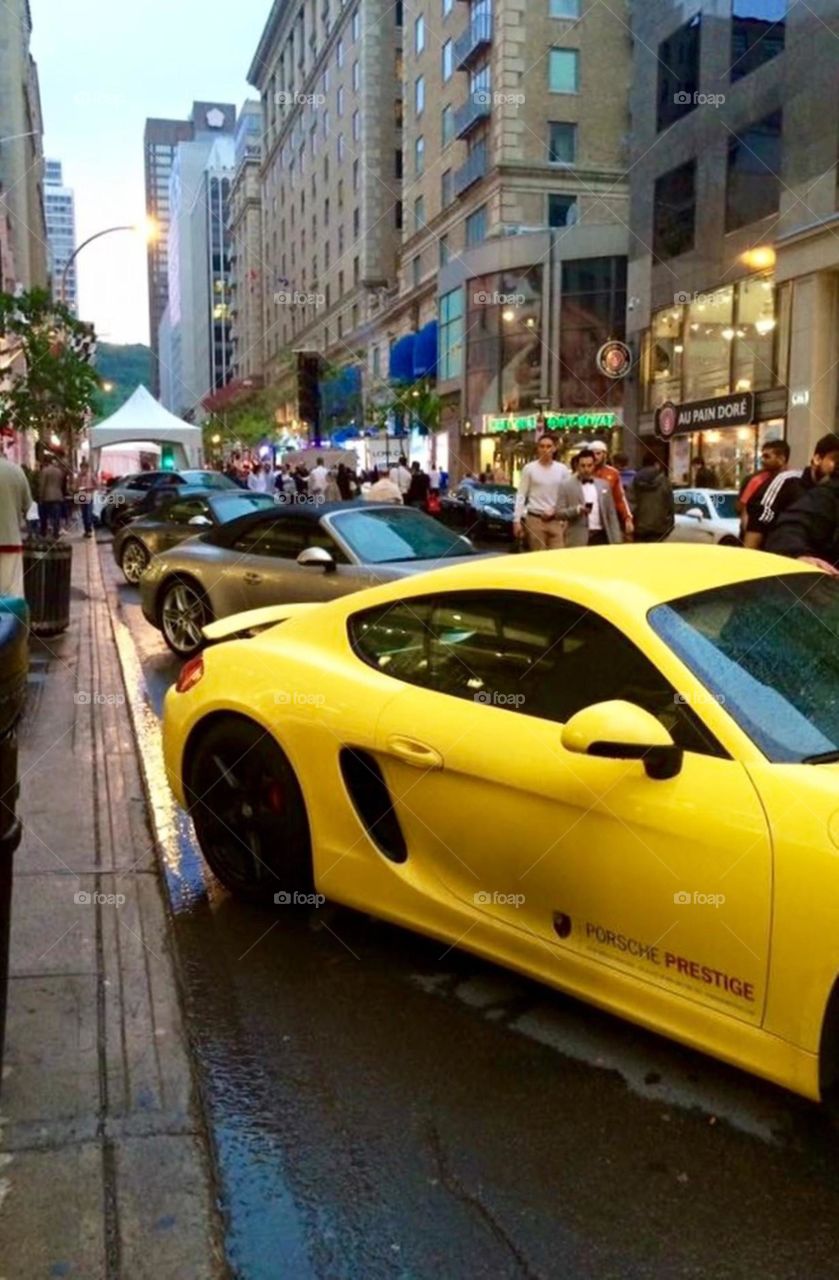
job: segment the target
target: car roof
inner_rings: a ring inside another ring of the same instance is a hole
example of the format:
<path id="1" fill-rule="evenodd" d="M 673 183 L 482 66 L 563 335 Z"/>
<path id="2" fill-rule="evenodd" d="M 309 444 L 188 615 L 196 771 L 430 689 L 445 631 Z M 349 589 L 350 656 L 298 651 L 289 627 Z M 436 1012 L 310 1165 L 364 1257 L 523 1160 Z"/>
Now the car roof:
<path id="1" fill-rule="evenodd" d="M 257 525 L 272 519 L 298 519 L 317 523 L 325 516 L 340 514 L 345 511 L 392 511 L 396 509 L 402 511 L 409 511 L 426 519 L 433 519 L 414 508 L 399 506 L 393 503 L 376 503 L 361 499 L 316 503 L 309 502 L 291 503 L 277 502 L 271 512 L 267 509 L 247 513 L 224 525 L 224 540 L 235 540 L 252 525 Z"/>

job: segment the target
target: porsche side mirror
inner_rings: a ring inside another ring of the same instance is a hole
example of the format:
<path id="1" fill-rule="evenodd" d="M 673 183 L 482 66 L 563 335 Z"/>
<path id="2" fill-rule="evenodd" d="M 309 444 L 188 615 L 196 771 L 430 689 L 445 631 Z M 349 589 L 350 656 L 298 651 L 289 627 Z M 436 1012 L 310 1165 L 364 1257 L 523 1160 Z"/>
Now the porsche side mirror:
<path id="1" fill-rule="evenodd" d="M 207 516 L 198 514 L 192 517 L 188 522 L 189 526 L 212 527 L 212 522 Z"/>
<path id="2" fill-rule="evenodd" d="M 640 760 L 650 778 L 657 780 L 671 779 L 681 772 L 684 751 L 675 745 L 671 736 L 661 723 L 650 712 L 628 701 L 612 700 L 591 705 L 576 713 L 563 727 L 561 739 L 564 748 L 574 753 L 619 760 Z"/>
<path id="3" fill-rule="evenodd" d="M 335 560 L 328 550 L 322 547 L 313 546 L 305 549 L 298 555 L 297 562 L 300 566 L 319 568 L 326 572 L 334 572 L 336 568 Z"/>

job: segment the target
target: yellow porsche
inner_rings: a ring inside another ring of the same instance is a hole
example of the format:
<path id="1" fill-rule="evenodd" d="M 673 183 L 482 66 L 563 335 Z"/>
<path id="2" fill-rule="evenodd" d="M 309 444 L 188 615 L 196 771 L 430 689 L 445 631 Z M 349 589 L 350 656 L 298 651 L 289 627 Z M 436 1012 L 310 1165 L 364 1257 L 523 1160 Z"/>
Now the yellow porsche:
<path id="1" fill-rule="evenodd" d="M 163 749 L 178 801 L 189 810 L 209 868 L 234 892 L 275 904 L 276 910 L 326 897 L 468 949 L 816 1099 L 839 1083 L 839 582 L 805 564 L 740 549 L 669 544 L 594 548 L 471 561 L 324 603 L 263 608 L 209 625 L 207 651 L 186 664 L 166 700 Z"/>

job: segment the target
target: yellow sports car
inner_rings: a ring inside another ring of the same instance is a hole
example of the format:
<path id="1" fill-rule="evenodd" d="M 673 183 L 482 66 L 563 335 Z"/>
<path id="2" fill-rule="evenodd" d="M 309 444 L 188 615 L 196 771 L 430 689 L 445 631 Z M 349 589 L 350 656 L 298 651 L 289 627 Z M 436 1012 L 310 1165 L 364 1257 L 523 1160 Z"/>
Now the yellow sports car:
<path id="1" fill-rule="evenodd" d="M 208 626 L 209 648 L 186 665 L 166 700 L 164 740 L 167 768 L 178 800 L 189 809 L 209 867 L 231 890 L 278 905 L 330 898 L 474 951 L 816 1099 L 839 1083 L 839 582 L 804 564 L 741 549 L 666 544 L 558 551 L 464 563 L 325 603 L 266 608 Z"/>

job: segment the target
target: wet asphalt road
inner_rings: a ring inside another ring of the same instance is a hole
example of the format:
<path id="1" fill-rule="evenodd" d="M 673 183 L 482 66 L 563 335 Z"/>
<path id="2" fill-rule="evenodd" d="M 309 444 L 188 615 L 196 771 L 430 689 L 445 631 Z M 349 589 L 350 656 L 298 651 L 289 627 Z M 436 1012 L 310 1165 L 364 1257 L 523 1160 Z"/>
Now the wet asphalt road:
<path id="1" fill-rule="evenodd" d="M 246 1280 L 379 1280 L 445 1280 L 535 1277 L 818 1277 L 839 1275 L 839 1144 L 817 1107 L 468 955 L 332 905 L 293 917 L 238 904 L 205 874 L 187 819 L 180 816 L 164 855 L 192 1044 L 217 1159 L 231 1270 Z M 160 700 L 179 669 L 114 568 L 111 588 L 120 601 L 121 643 L 135 669 L 136 692 L 149 701 L 140 740 L 153 777 Z M 172 804 L 161 778 L 152 797 L 162 813 Z"/>

